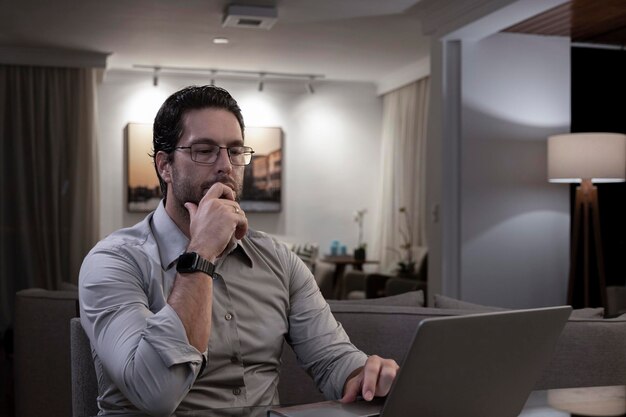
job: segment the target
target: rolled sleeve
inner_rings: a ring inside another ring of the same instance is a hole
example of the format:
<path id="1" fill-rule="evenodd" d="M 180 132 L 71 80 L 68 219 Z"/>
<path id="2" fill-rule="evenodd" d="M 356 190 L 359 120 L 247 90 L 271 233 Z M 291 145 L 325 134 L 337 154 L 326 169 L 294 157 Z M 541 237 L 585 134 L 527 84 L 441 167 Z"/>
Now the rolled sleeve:
<path id="1" fill-rule="evenodd" d="M 188 392 L 206 360 L 206 356 L 189 344 L 183 325 L 176 313 L 167 303 L 163 295 L 157 303 L 153 294 L 147 294 L 154 290 L 146 286 L 141 277 L 156 273 L 148 266 L 125 247 L 102 248 L 96 247 L 86 258 L 81 268 L 79 283 L 79 293 L 81 313 L 81 322 L 107 375 L 118 390 L 140 410 L 151 415 L 168 415 L 172 413 Z"/>
<path id="2" fill-rule="evenodd" d="M 180 318 L 169 304 L 164 307 L 156 314 L 146 320 L 147 325 L 144 334 L 145 339 L 159 355 L 162 360 L 167 367 L 183 363 L 190 363 L 196 365 L 201 364 L 207 358 L 194 347 L 190 345 L 183 325 Z"/>
<path id="3" fill-rule="evenodd" d="M 330 308 L 321 294 L 309 269 L 292 252 L 284 253 L 291 279 L 290 292 L 289 336 L 287 340 L 293 348 L 301 365 L 314 379 L 318 387 L 328 399 L 340 399 L 343 395 L 343 389 L 348 376 L 356 369 L 364 365 L 368 357 L 353 345 L 341 324 L 337 322 L 331 312 Z"/>

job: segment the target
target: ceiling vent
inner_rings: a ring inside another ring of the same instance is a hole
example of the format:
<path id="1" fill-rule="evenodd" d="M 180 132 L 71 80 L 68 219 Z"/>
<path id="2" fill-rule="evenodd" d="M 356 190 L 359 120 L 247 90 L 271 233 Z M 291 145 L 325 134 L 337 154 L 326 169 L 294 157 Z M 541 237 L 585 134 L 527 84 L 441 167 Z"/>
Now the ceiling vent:
<path id="1" fill-rule="evenodd" d="M 235 5 L 231 5 L 227 7 L 222 26 L 225 27 L 229 27 L 253 29 L 261 29 L 270 30 L 277 20 L 278 14 L 275 7 L 249 6 Z"/>

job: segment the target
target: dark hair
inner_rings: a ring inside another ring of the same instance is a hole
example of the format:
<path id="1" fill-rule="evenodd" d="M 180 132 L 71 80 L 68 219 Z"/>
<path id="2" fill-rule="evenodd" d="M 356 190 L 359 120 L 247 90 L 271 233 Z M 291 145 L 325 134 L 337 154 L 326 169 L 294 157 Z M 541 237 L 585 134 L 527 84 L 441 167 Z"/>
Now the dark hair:
<path id="1" fill-rule="evenodd" d="M 160 151 L 170 154 L 174 151 L 183 132 L 183 117 L 187 111 L 209 108 L 223 109 L 231 112 L 238 120 L 243 136 L 244 128 L 244 123 L 240 108 L 234 98 L 224 88 L 208 85 L 203 86 L 190 86 L 176 92 L 167 98 L 159 110 L 154 120 L 153 129 L 153 160 L 164 200 L 167 196 L 167 185 L 161 177 L 156 164 L 156 154 Z"/>

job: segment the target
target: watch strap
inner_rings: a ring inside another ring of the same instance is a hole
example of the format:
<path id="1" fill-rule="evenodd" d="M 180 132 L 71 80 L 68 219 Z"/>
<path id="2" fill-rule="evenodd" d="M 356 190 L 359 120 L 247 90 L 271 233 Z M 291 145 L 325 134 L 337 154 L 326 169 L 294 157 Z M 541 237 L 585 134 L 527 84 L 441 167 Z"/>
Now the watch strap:
<path id="1" fill-rule="evenodd" d="M 195 268 L 199 271 L 204 272 L 210 276 L 212 277 L 214 273 L 216 266 L 211 262 L 205 259 L 198 255 L 197 254 Z"/>
<path id="2" fill-rule="evenodd" d="M 177 272 L 182 273 L 204 272 L 205 273 L 212 277 L 215 271 L 216 267 L 213 263 L 201 257 L 198 253 L 194 252 L 186 252 L 179 256 L 178 261 L 176 267 Z"/>

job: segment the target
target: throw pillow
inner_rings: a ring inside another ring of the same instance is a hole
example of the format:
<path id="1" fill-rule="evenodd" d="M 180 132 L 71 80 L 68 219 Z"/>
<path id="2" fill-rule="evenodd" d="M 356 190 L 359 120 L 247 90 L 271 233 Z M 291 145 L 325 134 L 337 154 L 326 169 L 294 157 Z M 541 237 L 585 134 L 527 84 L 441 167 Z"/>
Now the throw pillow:
<path id="1" fill-rule="evenodd" d="M 503 311 L 508 310 L 500 307 L 486 306 L 468 302 L 437 294 L 434 296 L 434 307 L 448 309 L 469 310 L 479 312 L 485 312 Z M 604 317 L 604 308 L 584 308 L 573 310 L 570 317 L 581 319 L 600 319 Z"/>
<path id="2" fill-rule="evenodd" d="M 506 309 L 498 307 L 488 306 L 472 303 L 456 299 L 438 294 L 434 295 L 434 307 L 437 308 L 451 309 L 464 310 L 469 310 L 479 312 L 486 312 L 505 311 Z"/>
<path id="3" fill-rule="evenodd" d="M 392 296 L 368 299 L 348 300 L 328 300 L 328 304 L 357 304 L 378 305 L 401 306 L 413 306 L 424 307 L 424 293 L 421 289 L 417 291 L 412 291 L 397 295 Z"/>

